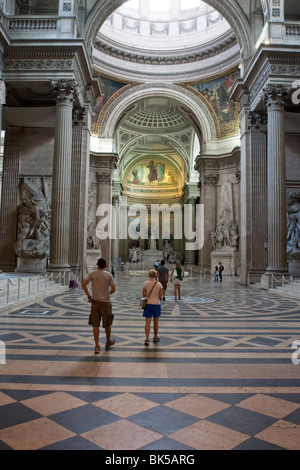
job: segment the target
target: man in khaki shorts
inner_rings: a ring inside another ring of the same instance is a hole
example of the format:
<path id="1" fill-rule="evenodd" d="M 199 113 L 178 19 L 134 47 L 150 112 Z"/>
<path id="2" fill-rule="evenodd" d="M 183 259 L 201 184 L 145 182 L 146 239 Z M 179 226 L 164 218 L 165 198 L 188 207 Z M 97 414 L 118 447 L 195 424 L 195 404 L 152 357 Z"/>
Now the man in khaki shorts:
<path id="1" fill-rule="evenodd" d="M 106 334 L 106 341 L 105 350 L 109 350 L 115 343 L 115 339 L 111 339 L 111 326 L 113 321 L 112 308 L 110 299 L 110 295 L 114 293 L 116 290 L 112 274 L 104 269 L 107 267 L 105 258 L 99 258 L 97 262 L 98 269 L 89 273 L 82 283 L 82 287 L 88 298 L 88 300 L 91 304 L 91 312 L 89 318 L 89 325 L 93 326 L 93 331 L 95 343 L 95 355 L 100 353 L 99 337 L 100 333 L 100 323 L 102 317 L 102 326 L 105 330 Z M 93 295 L 90 295 L 87 285 L 91 281 L 92 285 L 92 291 Z"/>

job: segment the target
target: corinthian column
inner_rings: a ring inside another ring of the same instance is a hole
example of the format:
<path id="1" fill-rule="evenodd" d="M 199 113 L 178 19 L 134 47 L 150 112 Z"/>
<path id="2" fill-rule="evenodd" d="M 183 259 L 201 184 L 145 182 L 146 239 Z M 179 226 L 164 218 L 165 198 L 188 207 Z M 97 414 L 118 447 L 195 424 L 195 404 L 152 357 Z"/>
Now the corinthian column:
<path id="1" fill-rule="evenodd" d="M 73 105 L 77 91 L 77 86 L 76 82 L 62 80 L 53 84 L 53 88 L 57 98 L 56 109 L 55 143 L 54 150 L 53 179 L 51 226 L 50 257 L 49 271 L 69 271 L 69 242 L 70 220 L 70 201 L 71 179 L 72 136 L 72 115 Z"/>
<path id="2" fill-rule="evenodd" d="M 286 224 L 286 172 L 285 149 L 284 114 L 285 98 L 288 92 L 282 86 L 269 87 L 264 90 L 265 101 L 267 106 L 268 118 L 268 266 L 266 274 L 277 274 L 275 275 L 287 274 L 287 258 L 286 251 L 287 247 Z"/>

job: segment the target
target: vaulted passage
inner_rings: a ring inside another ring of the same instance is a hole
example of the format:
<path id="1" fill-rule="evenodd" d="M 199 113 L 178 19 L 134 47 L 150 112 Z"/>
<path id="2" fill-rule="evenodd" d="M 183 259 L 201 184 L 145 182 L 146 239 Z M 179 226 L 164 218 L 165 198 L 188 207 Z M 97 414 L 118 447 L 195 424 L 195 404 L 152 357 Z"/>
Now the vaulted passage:
<path id="1" fill-rule="evenodd" d="M 68 446 L 75 448 L 117 448 L 121 441 L 107 442 L 107 436 L 132 435 L 125 447 L 168 449 L 229 448 L 294 448 L 299 446 L 297 393 L 297 279 L 300 275 L 300 120 L 299 107 L 300 41 L 300 1 L 256 0 L 1 0 L 0 5 L 0 112 L 1 134 L 0 158 L 0 376 L 0 448 Z M 81 283 L 103 257 L 109 271 L 114 274 L 118 292 L 113 299 L 116 318 L 113 328 L 117 341 L 115 347 L 94 358 L 92 331 L 87 324 L 92 296 L 81 289 Z M 175 302 L 172 283 L 160 304 L 163 309 L 161 342 L 144 351 L 144 320 L 138 303 L 150 269 L 164 262 L 170 276 L 177 261 L 185 272 L 181 302 Z M 222 283 L 215 281 L 216 266 L 224 266 Z M 89 415 L 86 421 L 79 416 L 86 410 Z M 48 425 L 53 431 L 42 435 Z M 7 351 L 7 365 L 1 363 Z M 38 434 L 38 441 L 26 440 Z"/>

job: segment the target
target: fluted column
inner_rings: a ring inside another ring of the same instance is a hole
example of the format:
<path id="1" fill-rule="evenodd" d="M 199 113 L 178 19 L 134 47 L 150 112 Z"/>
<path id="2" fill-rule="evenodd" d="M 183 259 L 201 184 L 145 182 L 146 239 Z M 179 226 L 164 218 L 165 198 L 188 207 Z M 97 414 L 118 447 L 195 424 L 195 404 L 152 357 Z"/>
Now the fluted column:
<path id="1" fill-rule="evenodd" d="M 56 113 L 55 142 L 54 151 L 53 174 L 52 207 L 51 218 L 50 262 L 49 267 L 49 271 L 69 271 L 69 243 L 70 221 L 70 201 L 71 179 L 72 136 L 72 115 L 73 105 L 77 91 L 77 86 L 76 82 L 62 80 L 52 85 L 57 96 Z"/>
<path id="2" fill-rule="evenodd" d="M 19 174 L 22 130 L 19 128 L 11 128 L 6 130 L 5 146 L 3 162 L 2 196 L 1 201 L 0 234 L 0 269 L 7 271 L 14 271 L 16 261 L 16 257 L 14 249 L 14 245 L 16 241 L 17 225 L 17 211 L 19 196 Z"/>
<path id="3" fill-rule="evenodd" d="M 119 200 L 119 196 L 113 195 L 112 198 L 112 202 L 113 206 L 115 209 L 116 216 L 115 221 L 116 224 L 115 231 L 116 236 L 111 240 L 111 259 L 112 263 L 116 269 L 118 267 L 119 249 Z"/>
<path id="4" fill-rule="evenodd" d="M 268 263 L 266 246 L 268 227 L 267 216 L 268 212 L 267 207 L 268 203 L 267 190 L 267 118 L 266 114 L 258 113 L 249 113 L 249 129 L 250 133 L 249 140 L 250 150 L 249 154 L 251 173 L 251 226 L 252 228 L 251 233 L 252 237 L 251 248 L 251 266 L 249 272 L 249 282 L 251 283 L 259 281 L 263 273 L 264 275 Z"/>
<path id="5" fill-rule="evenodd" d="M 268 267 L 265 274 L 287 274 L 287 260 L 286 247 L 287 243 L 286 230 L 286 170 L 285 149 L 284 114 L 285 98 L 288 92 L 281 86 L 269 87 L 264 90 L 264 95 L 267 107 L 268 117 Z"/>
<path id="6" fill-rule="evenodd" d="M 186 221 L 191 231 L 195 231 L 196 227 L 195 219 L 196 211 L 196 205 L 197 199 L 194 197 L 190 197 L 186 200 L 186 204 L 188 204 L 192 205 L 192 211 L 190 215 L 189 213 L 190 220 Z M 185 266 L 190 267 L 195 265 L 195 256 L 196 254 L 194 250 L 186 250 L 185 248 Z M 195 239 L 193 240 L 186 240 L 185 238 L 185 243 L 190 243 L 195 241 Z"/>
<path id="7" fill-rule="evenodd" d="M 89 142 L 90 138 L 89 125 L 89 109 L 75 107 L 73 110 L 73 123 L 72 154 L 71 189 L 70 195 L 71 197 L 70 208 L 70 231 L 69 254 L 69 260 L 70 266 L 73 272 L 79 264 L 82 273 L 86 264 L 85 256 L 87 240 L 87 210 L 88 188 L 89 154 Z"/>

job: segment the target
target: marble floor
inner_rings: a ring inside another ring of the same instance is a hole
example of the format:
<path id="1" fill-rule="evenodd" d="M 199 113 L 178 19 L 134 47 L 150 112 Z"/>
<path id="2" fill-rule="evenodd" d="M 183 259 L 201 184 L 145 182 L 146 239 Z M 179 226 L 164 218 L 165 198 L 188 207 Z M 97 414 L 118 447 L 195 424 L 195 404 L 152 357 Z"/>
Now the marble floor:
<path id="1" fill-rule="evenodd" d="M 105 338 L 101 330 L 101 354 L 95 355 L 91 328 L 87 324 L 90 307 L 81 288 L 65 290 L 0 312 L 0 450 L 146 450 L 193 451 L 205 449 L 276 450 L 300 450 L 300 302 L 296 299 L 242 286 L 225 277 L 222 283 L 214 283 L 210 277 L 201 279 L 185 279 L 182 288 L 182 300 L 175 303 L 170 283 L 162 310 L 159 333 L 161 341 L 144 347 L 144 322 L 139 304 L 144 276 L 129 276 L 125 273 L 116 279 L 117 291 L 113 298 L 115 346 L 107 352 L 104 348 Z"/>

